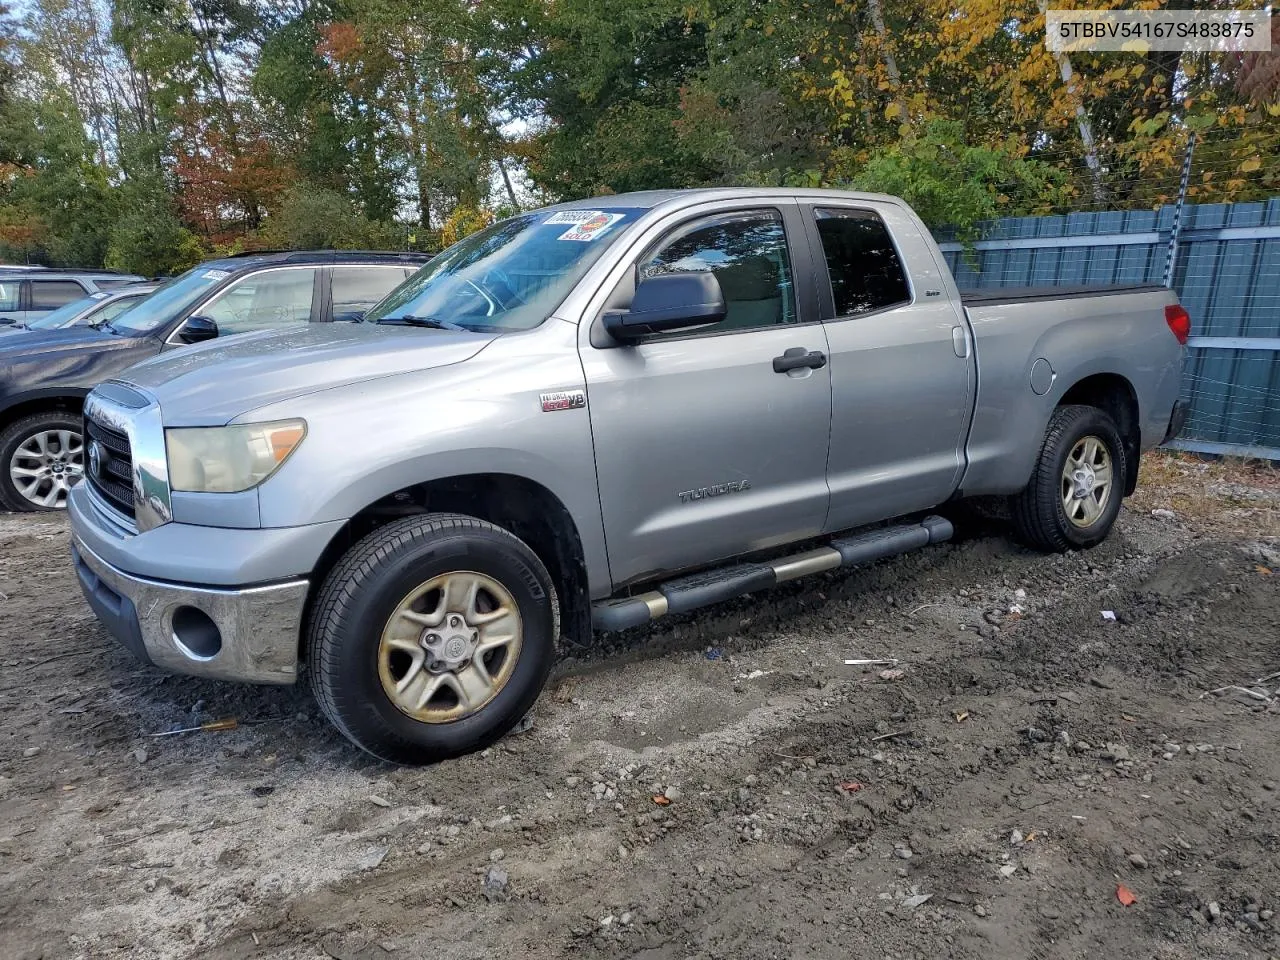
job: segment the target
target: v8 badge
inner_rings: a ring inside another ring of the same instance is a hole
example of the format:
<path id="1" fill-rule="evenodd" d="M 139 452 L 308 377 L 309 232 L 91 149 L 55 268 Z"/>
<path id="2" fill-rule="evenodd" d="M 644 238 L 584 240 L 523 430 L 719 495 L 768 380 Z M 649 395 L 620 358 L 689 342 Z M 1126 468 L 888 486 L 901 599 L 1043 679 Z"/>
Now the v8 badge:
<path id="1" fill-rule="evenodd" d="M 581 389 L 543 393 L 540 396 L 542 411 L 547 412 L 585 408 L 586 404 L 586 398 L 585 391 Z"/>

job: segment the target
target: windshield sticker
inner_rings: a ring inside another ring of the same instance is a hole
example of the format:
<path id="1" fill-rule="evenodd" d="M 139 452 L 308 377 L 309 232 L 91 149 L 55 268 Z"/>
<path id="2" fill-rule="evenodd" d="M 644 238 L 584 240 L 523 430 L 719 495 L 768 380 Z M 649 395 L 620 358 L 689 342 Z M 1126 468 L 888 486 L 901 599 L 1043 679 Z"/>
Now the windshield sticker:
<path id="1" fill-rule="evenodd" d="M 212 269 L 206 271 L 201 275 L 203 279 L 220 280 L 230 276 L 230 271 Z"/>
<path id="2" fill-rule="evenodd" d="M 574 221 L 556 221 L 560 222 L 574 222 L 573 226 L 560 235 L 558 239 L 563 240 L 587 242 L 593 240 L 602 235 L 626 215 L 619 213 L 608 213 L 600 211 L 574 211 L 565 213 L 571 213 L 583 216 Z"/>

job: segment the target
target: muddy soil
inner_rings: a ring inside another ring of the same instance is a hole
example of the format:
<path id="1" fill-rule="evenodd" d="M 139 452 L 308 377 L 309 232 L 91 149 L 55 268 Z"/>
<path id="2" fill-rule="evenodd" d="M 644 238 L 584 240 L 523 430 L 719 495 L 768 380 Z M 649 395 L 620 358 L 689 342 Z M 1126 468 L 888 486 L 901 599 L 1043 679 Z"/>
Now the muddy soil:
<path id="1" fill-rule="evenodd" d="M 1280 704 L 1257 698 L 1280 683 L 1251 684 L 1280 669 L 1280 553 L 1273 498 L 1269 483 L 1160 462 L 1106 544 L 1084 555 L 1041 557 L 1011 544 L 997 522 L 960 541 L 849 573 L 819 577 L 618 639 L 598 655 L 563 663 L 524 730 L 486 752 L 426 770 L 396 769 L 365 758 L 327 726 L 303 688 L 249 688 L 171 677 L 140 665 L 107 638 L 74 588 L 63 518 L 0 516 L 0 958 L 323 958 L 734 958 L 1004 958 L 1053 957 L 1270 958 L 1280 947 Z M 235 731 L 150 736 L 226 717 L 241 721 Z M 845 658 L 898 658 L 900 673 L 844 665 Z"/>

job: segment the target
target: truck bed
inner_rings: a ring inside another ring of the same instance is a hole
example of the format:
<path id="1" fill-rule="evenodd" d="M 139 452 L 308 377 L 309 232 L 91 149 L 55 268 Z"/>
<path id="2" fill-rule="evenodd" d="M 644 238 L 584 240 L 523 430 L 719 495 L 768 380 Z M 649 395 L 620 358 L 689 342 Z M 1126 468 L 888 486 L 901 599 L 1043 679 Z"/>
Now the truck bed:
<path id="1" fill-rule="evenodd" d="M 972 288 L 960 290 L 962 301 L 966 306 L 985 306 L 1053 299 L 1072 299 L 1148 292 L 1166 289 L 1160 284 L 1114 284 L 1113 285 L 1033 286 Z"/>

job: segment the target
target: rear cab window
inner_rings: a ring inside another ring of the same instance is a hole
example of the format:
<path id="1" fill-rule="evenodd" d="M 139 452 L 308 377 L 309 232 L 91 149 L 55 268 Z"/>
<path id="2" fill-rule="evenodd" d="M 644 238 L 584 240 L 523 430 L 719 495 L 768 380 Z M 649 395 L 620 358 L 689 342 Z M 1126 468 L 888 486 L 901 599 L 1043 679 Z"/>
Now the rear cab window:
<path id="1" fill-rule="evenodd" d="M 838 319 L 856 316 L 910 303 L 911 295 L 903 263 L 884 220 L 874 211 L 866 209 L 820 207 L 814 209 L 816 227 L 827 265 L 834 305 L 834 316 Z"/>
<path id="2" fill-rule="evenodd" d="M 19 307 L 19 295 L 21 282 L 17 280 L 0 280 L 0 311 L 17 311 Z"/>

